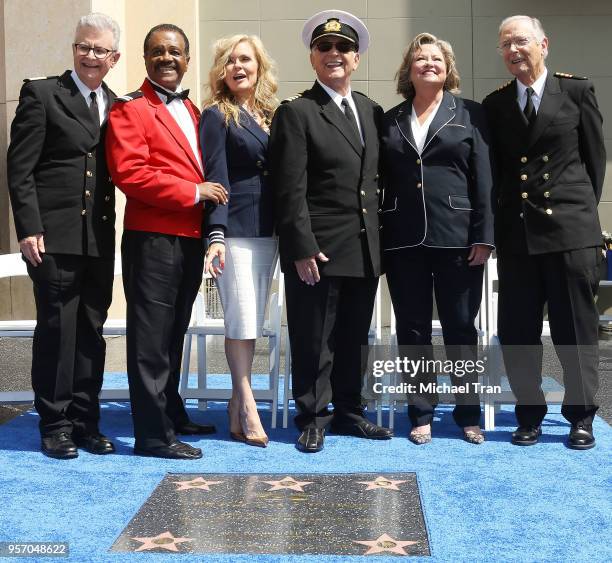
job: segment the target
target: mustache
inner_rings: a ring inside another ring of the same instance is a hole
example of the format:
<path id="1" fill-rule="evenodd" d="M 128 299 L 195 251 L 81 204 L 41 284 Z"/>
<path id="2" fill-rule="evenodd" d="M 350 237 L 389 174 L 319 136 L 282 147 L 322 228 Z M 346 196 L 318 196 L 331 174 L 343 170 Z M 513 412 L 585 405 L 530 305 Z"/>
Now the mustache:
<path id="1" fill-rule="evenodd" d="M 175 66 L 176 66 L 174 62 L 159 62 L 161 63 L 157 63 L 154 68 L 157 70 L 164 68 L 175 68 Z"/>

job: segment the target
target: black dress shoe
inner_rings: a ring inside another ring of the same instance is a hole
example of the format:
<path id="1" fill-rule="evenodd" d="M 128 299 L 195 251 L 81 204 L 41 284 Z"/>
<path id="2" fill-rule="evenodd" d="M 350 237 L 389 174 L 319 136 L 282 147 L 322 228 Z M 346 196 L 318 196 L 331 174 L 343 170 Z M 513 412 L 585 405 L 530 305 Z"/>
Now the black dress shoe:
<path id="1" fill-rule="evenodd" d="M 78 457 L 78 450 L 70 435 L 64 432 L 54 434 L 41 437 L 41 449 L 43 454 L 49 457 L 59 459 L 70 459 Z"/>
<path id="2" fill-rule="evenodd" d="M 177 434 L 188 435 L 195 435 L 212 434 L 216 432 L 216 429 L 214 425 L 204 424 L 204 425 L 195 423 L 190 421 L 174 429 Z"/>
<path id="3" fill-rule="evenodd" d="M 334 434 L 348 435 L 362 438 L 380 440 L 389 439 L 393 437 L 393 430 L 376 425 L 364 418 L 358 421 L 350 421 L 338 423 L 333 421 L 330 429 Z"/>
<path id="4" fill-rule="evenodd" d="M 99 433 L 86 435 L 73 435 L 74 442 L 79 448 L 83 448 L 90 453 L 100 455 L 110 454 L 115 452 L 115 448 L 112 442 L 105 436 Z"/>
<path id="5" fill-rule="evenodd" d="M 567 446 L 572 449 L 581 450 L 592 449 L 595 445 L 595 440 L 592 429 L 592 425 L 588 424 L 579 423 L 572 426 L 568 438 Z"/>
<path id="6" fill-rule="evenodd" d="M 310 453 L 315 453 L 321 451 L 324 446 L 324 442 L 325 430 L 318 428 L 306 428 L 301 433 L 297 441 L 296 446 L 299 451 Z"/>
<path id="7" fill-rule="evenodd" d="M 529 446 L 537 444 L 539 436 L 542 434 L 541 427 L 540 425 L 536 426 L 519 426 L 512 434 L 511 442 L 515 445 L 525 446 Z"/>
<path id="8" fill-rule="evenodd" d="M 147 448 L 134 447 L 134 453 L 141 456 L 174 459 L 198 459 L 202 457 L 202 453 L 201 449 L 192 447 L 188 444 L 176 440 L 172 444 Z"/>

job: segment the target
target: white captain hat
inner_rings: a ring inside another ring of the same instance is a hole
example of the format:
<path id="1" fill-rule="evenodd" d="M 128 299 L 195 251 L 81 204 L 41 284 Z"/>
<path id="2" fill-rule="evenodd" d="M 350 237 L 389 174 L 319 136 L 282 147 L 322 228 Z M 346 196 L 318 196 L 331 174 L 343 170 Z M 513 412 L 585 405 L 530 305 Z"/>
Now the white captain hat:
<path id="1" fill-rule="evenodd" d="M 302 32 L 302 39 L 306 47 L 310 49 L 314 41 L 325 36 L 338 36 L 354 43 L 358 46 L 358 52 L 363 53 L 368 49 L 370 37 L 369 33 L 364 23 L 357 17 L 347 12 L 340 10 L 325 10 L 314 15 L 305 22 Z"/>

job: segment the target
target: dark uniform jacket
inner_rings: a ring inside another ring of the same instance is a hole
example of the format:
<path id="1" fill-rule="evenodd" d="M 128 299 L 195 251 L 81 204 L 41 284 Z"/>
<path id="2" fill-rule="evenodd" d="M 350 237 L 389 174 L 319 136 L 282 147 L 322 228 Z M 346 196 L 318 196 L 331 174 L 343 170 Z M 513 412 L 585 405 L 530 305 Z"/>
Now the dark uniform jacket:
<path id="1" fill-rule="evenodd" d="M 479 103 L 456 97 L 446 91 L 429 128 L 422 153 L 418 153 L 411 129 L 412 99 L 408 99 L 386 113 L 384 117 L 382 138 L 383 146 L 382 166 L 385 188 L 382 215 L 383 251 L 422 245 L 433 247 L 459 248 L 479 244 L 493 244 L 492 183 L 488 133 L 484 111 Z"/>
<path id="2" fill-rule="evenodd" d="M 283 104 L 278 108 L 272 123 L 269 154 L 274 187 L 275 210 L 281 262 L 284 271 L 293 266 L 293 262 L 323 252 L 329 259 L 328 263 L 318 262 L 320 273 L 331 276 L 367 277 L 381 274 L 378 207 L 380 194 L 378 169 L 379 149 L 379 127 L 382 117 L 382 108 L 364 95 L 354 91 L 352 93 L 358 112 L 365 143 L 363 148 L 359 137 L 344 114 L 319 84 L 315 85 L 295 100 Z"/>
<path id="3" fill-rule="evenodd" d="M 548 73 L 535 123 L 530 131 L 517 100 L 517 86 L 514 80 L 485 98 L 483 104 L 487 113 L 492 136 L 496 168 L 494 181 L 497 199 L 495 222 L 495 237 L 498 253 L 537 254 L 583 248 L 600 245 L 602 241 L 597 209 L 602 190 L 606 161 L 601 115 L 598 108 L 592 83 L 588 80 L 557 76 Z"/>
<path id="4" fill-rule="evenodd" d="M 273 235 L 273 211 L 272 188 L 270 184 L 267 159 L 268 135 L 243 109 L 240 113 L 240 127 L 233 120 L 226 126 L 224 117 L 218 108 L 214 106 L 203 110 L 200 121 L 200 144 L 205 177 L 207 181 L 220 183 L 229 191 L 229 201 L 227 205 L 210 206 L 210 213 L 206 213 L 207 234 L 212 226 L 223 226 L 226 237 L 268 237 Z"/>
<path id="5" fill-rule="evenodd" d="M 66 71 L 62 76 L 26 81 L 21 90 L 19 102 L 11 128 L 11 141 L 8 153 L 8 181 L 18 240 L 43 232 L 46 252 L 53 253 L 110 257 L 114 255 L 115 234 L 114 230 L 115 210 L 114 187 L 107 171 L 104 146 L 105 123 L 100 128 L 94 124 L 86 102 L 70 75 L 72 71 Z M 103 84 L 109 109 L 115 99 L 114 94 Z"/>

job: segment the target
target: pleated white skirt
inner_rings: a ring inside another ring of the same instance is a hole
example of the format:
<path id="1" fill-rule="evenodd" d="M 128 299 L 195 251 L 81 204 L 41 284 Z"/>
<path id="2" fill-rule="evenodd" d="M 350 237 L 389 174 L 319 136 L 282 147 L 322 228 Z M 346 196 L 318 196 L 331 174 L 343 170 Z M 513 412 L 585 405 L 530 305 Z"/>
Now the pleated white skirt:
<path id="1" fill-rule="evenodd" d="M 270 237 L 259 237 L 255 238 L 225 238 L 225 265 L 223 273 L 215 279 L 224 313 L 225 335 L 232 339 L 254 339 L 261 336 L 273 273 L 278 257 L 277 239 Z"/>

